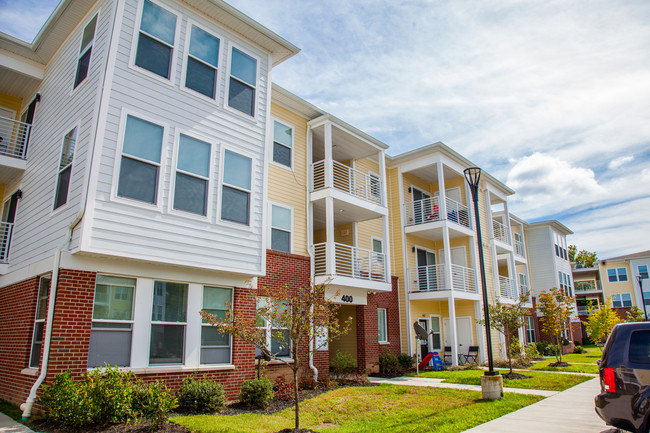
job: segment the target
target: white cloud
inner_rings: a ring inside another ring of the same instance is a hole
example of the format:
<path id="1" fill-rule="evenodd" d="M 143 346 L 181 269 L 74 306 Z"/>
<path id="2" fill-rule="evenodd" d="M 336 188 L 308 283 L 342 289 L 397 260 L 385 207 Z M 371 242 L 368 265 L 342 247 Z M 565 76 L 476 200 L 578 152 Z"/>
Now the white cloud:
<path id="1" fill-rule="evenodd" d="M 608 167 L 611 171 L 617 169 L 623 165 L 634 160 L 634 156 L 622 156 L 614 159 L 609 163 Z"/>

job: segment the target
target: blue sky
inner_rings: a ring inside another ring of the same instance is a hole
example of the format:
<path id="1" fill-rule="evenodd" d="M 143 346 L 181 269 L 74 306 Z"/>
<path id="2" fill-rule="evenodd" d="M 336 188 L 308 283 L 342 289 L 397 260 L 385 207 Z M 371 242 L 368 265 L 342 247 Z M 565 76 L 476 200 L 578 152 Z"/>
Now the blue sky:
<path id="1" fill-rule="evenodd" d="M 229 0 L 232 5 L 303 49 L 301 53 L 274 69 L 273 81 L 390 145 L 389 155 L 401 153 L 440 140 L 518 191 L 511 199 L 510 211 L 530 221 L 557 218 L 576 233 L 568 239 L 583 249 L 595 250 L 601 258 L 650 249 L 650 29 L 650 4 L 647 0 L 537 1 L 322 0 L 318 2 L 290 0 Z M 30 41 L 58 2 L 52 0 L 0 0 L 0 30 Z"/>

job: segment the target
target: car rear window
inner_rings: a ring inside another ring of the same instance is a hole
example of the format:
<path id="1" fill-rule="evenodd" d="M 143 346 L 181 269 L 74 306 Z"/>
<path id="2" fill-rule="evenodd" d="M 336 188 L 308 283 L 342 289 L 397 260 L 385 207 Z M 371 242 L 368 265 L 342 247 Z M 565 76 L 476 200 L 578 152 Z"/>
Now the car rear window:
<path id="1" fill-rule="evenodd" d="M 637 331 L 633 331 L 631 335 L 630 342 L 629 356 L 630 362 L 635 363 L 650 364 L 650 330 L 639 330 Z"/>

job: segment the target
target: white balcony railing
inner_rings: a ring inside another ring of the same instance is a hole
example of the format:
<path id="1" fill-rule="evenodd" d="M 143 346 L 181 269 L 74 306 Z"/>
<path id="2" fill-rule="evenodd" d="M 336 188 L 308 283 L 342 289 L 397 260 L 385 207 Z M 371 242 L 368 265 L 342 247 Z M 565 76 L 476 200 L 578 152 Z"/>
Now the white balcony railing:
<path id="1" fill-rule="evenodd" d="M 597 280 L 592 280 L 588 281 L 574 281 L 575 293 L 583 292 L 598 291 L 602 291 L 601 281 Z"/>
<path id="2" fill-rule="evenodd" d="M 498 221 L 493 219 L 493 230 L 494 238 L 500 241 L 509 245 L 510 245 L 510 243 L 506 227 L 505 225 Z"/>
<path id="3" fill-rule="evenodd" d="M 8 259 L 8 254 L 11 238 L 13 227 L 13 223 L 2 222 L 0 225 L 0 263 L 7 263 Z"/>
<path id="4" fill-rule="evenodd" d="M 516 300 L 518 299 L 515 283 L 513 279 L 503 276 L 499 276 L 499 296 L 505 298 Z"/>
<path id="5" fill-rule="evenodd" d="M 334 275 L 381 282 L 386 282 L 387 278 L 385 254 L 337 243 L 334 243 Z M 313 245 L 314 265 L 314 270 L 315 276 L 327 275 L 327 243 L 321 243 Z"/>
<path id="6" fill-rule="evenodd" d="M 525 258 L 525 252 L 524 243 L 520 240 L 516 240 L 514 241 L 515 247 L 515 254 L 518 256 Z"/>
<path id="7" fill-rule="evenodd" d="M 336 189 L 371 202 L 383 205 L 384 201 L 382 198 L 382 181 L 377 177 L 366 174 L 333 160 L 333 166 L 331 167 L 333 178 L 333 183 L 332 187 Z M 326 170 L 325 161 L 323 160 L 310 164 L 310 175 L 311 191 L 316 191 L 326 188 L 326 183 L 325 179 L 328 174 Z"/>
<path id="8" fill-rule="evenodd" d="M 577 314 L 580 315 L 589 315 L 594 313 L 599 310 L 599 306 L 597 305 L 589 305 L 585 306 L 579 305 L 577 307 Z"/>
<path id="9" fill-rule="evenodd" d="M 443 220 L 445 219 L 469 228 L 469 216 L 467 207 L 450 198 L 446 198 L 447 215 L 441 215 L 438 197 L 431 197 L 425 199 L 404 203 L 406 222 L 406 226 L 411 226 L 431 222 Z"/>
<path id="10" fill-rule="evenodd" d="M 437 265 L 433 265 L 408 268 L 407 272 L 409 288 L 409 292 L 426 292 L 450 290 L 460 291 L 472 293 L 478 293 L 477 288 L 475 270 L 458 265 L 452 264 L 452 272 L 451 285 L 449 284 L 444 263 Z"/>
<path id="11" fill-rule="evenodd" d="M 28 124 L 0 116 L 0 155 L 10 156 L 21 159 L 25 159 L 25 152 L 31 126 Z"/>

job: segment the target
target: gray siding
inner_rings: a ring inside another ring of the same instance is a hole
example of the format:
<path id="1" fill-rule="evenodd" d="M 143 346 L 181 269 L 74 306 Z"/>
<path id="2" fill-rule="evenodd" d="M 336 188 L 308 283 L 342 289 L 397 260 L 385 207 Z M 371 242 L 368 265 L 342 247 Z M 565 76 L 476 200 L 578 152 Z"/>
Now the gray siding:
<path id="1" fill-rule="evenodd" d="M 99 168 L 96 178 L 94 207 L 88 229 L 84 228 L 82 250 L 98 253 L 244 273 L 256 273 L 262 270 L 263 226 L 262 217 L 263 207 L 264 147 L 269 91 L 267 54 L 207 20 L 196 11 L 187 8 L 181 3 L 167 3 L 178 15 L 178 30 L 174 52 L 172 84 L 155 78 L 135 67 L 129 66 L 133 42 L 139 23 L 138 0 L 126 0 L 114 67 Z M 124 111 L 166 126 L 159 179 L 159 207 L 134 204 L 114 197 L 117 181 L 115 168 L 120 162 L 121 134 Z M 169 212 L 172 195 L 171 182 L 175 172 L 174 153 L 178 132 L 208 138 L 216 152 L 211 165 L 209 216 L 204 220 Z M 182 71 L 185 61 L 185 43 L 188 19 L 213 30 L 221 36 L 217 101 L 210 101 L 181 88 Z M 223 223 L 218 220 L 221 171 L 220 161 L 224 147 L 253 158 L 253 170 L 250 227 Z M 256 114 L 256 121 L 224 108 L 230 41 L 256 55 L 259 63 Z"/>
<path id="2" fill-rule="evenodd" d="M 538 296 L 541 291 L 547 290 L 557 285 L 557 270 L 555 264 L 555 255 L 551 229 L 550 227 L 539 227 L 541 228 L 526 229 L 525 234 L 527 244 L 528 260 L 530 275 L 530 280 L 533 296 Z"/>
<path id="3" fill-rule="evenodd" d="M 12 239 L 10 255 L 10 271 L 18 269 L 52 255 L 53 251 L 64 244 L 67 228 L 79 211 L 88 169 L 87 162 L 95 131 L 98 99 L 103 78 L 108 47 L 114 14 L 112 0 L 102 0 L 95 5 L 89 14 L 70 35 L 46 67 L 45 76 L 38 91 L 41 95 L 41 102 L 37 105 L 27 157 L 27 169 L 19 183 L 7 186 L 7 192 L 19 188 L 23 190 L 23 197 L 18 203 L 15 229 Z M 67 204 L 52 212 L 63 137 L 75 126 L 79 126 Z M 82 35 L 85 25 L 100 10 L 93 46 L 89 75 L 73 92 L 73 87 Z"/>

